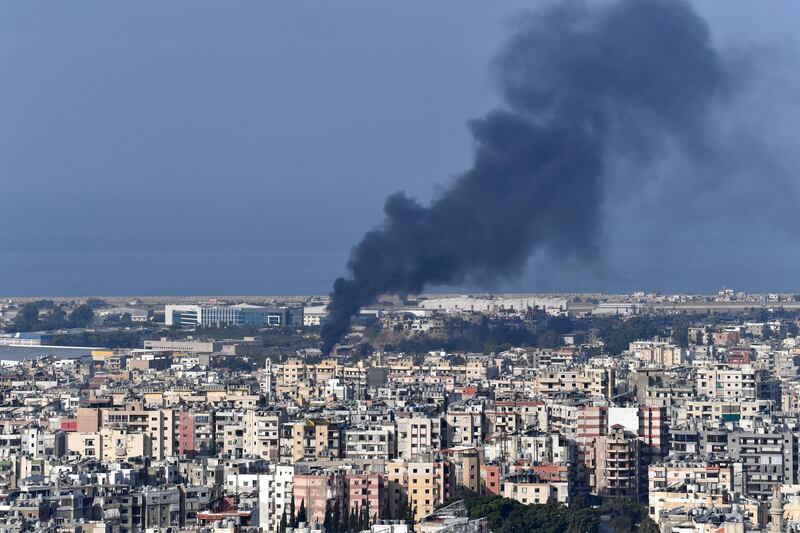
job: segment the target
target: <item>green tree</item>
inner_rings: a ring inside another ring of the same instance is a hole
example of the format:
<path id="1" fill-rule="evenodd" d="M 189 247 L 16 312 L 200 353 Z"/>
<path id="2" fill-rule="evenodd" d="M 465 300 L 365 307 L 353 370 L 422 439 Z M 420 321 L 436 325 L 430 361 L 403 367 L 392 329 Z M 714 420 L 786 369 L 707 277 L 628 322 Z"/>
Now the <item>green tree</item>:
<path id="1" fill-rule="evenodd" d="M 134 348 L 141 347 L 144 330 L 119 330 L 105 332 L 83 331 L 77 333 L 59 334 L 54 336 L 52 343 L 57 346 L 101 346 L 109 348 Z"/>
<path id="2" fill-rule="evenodd" d="M 674 317 L 671 324 L 672 334 L 672 341 L 682 348 L 687 348 L 689 343 L 688 332 L 690 323 L 688 318 L 684 315 L 679 315 Z"/>
<path id="3" fill-rule="evenodd" d="M 601 347 L 597 346 L 589 346 L 584 349 L 585 354 L 586 353 L 587 358 L 599 357 L 602 355 L 602 351 Z"/>
<path id="4" fill-rule="evenodd" d="M 466 359 L 463 355 L 457 354 L 453 354 L 453 355 L 449 357 L 449 360 L 452 365 L 458 365 L 456 366 L 464 365 L 467 363 Z"/>
<path id="5" fill-rule="evenodd" d="M 660 533 L 661 530 L 657 523 L 648 516 L 646 516 L 639 525 L 638 531 L 641 533 Z"/>
<path id="6" fill-rule="evenodd" d="M 37 327 L 39 320 L 39 308 L 33 303 L 27 303 L 22 306 L 14 319 L 13 326 L 16 331 L 31 331 Z"/>
<path id="7" fill-rule="evenodd" d="M 355 508 L 351 508 L 350 512 L 348 516 L 348 521 L 346 531 L 353 532 L 358 532 L 358 516 Z"/>
<path id="8" fill-rule="evenodd" d="M 547 533 L 583 533 L 587 531 L 596 531 L 599 522 L 596 511 L 590 507 L 573 506 L 569 507 L 553 502 L 540 505 L 525 505 L 517 501 L 495 496 L 469 496 L 463 501 L 471 518 L 486 518 L 491 531 L 498 533 L 520 533 L 532 531 Z"/>
<path id="9" fill-rule="evenodd" d="M 54 308 L 48 316 L 48 320 L 54 323 L 60 323 L 58 324 L 66 323 L 67 319 L 67 315 L 63 307 L 59 306 L 59 307 Z"/>
<path id="10" fill-rule="evenodd" d="M 292 496 L 289 500 L 289 514 L 288 512 L 289 520 L 289 527 L 295 528 L 297 527 L 297 523 L 295 514 L 294 499 Z"/>
<path id="11" fill-rule="evenodd" d="M 369 500 L 365 500 L 364 504 L 361 508 L 361 511 L 359 523 L 359 530 L 365 530 L 370 528 L 370 511 Z"/>
<path id="12" fill-rule="evenodd" d="M 81 304 L 72 311 L 69 315 L 69 322 L 75 327 L 88 327 L 94 319 L 94 312 L 90 306 L 86 304 Z"/>
<path id="13" fill-rule="evenodd" d="M 552 330 L 547 330 L 540 335 L 537 340 L 537 346 L 541 348 L 557 348 L 560 344 L 560 338 L 556 332 Z"/>
<path id="14" fill-rule="evenodd" d="M 400 521 L 407 521 L 409 512 L 410 511 L 409 502 L 407 496 L 405 492 L 401 490 L 397 509 L 396 514 L 393 518 Z"/>
<path id="15" fill-rule="evenodd" d="M 40 325 L 41 329 L 51 330 L 54 329 L 61 329 L 69 326 L 66 314 L 62 306 L 56 307 L 41 320 L 40 321 Z"/>
<path id="16" fill-rule="evenodd" d="M 110 304 L 104 300 L 97 298 L 88 298 L 85 303 L 92 309 L 98 309 L 106 307 L 109 307 Z"/>
<path id="17" fill-rule="evenodd" d="M 305 503 L 304 498 L 301 502 L 299 510 L 297 514 L 297 518 L 296 520 L 297 524 L 303 523 L 307 523 L 307 515 L 305 507 Z"/>
<path id="18" fill-rule="evenodd" d="M 556 316 L 558 317 L 553 317 L 547 320 L 545 329 L 554 331 L 557 335 L 562 335 L 573 332 L 574 326 L 573 322 L 568 317 L 560 316 Z"/>
<path id="19" fill-rule="evenodd" d="M 103 322 L 103 327 L 129 328 L 134 326 L 130 313 L 124 313 L 120 315 L 108 315 L 104 317 Z"/>
<path id="20" fill-rule="evenodd" d="M 332 518 L 331 518 L 334 530 L 335 532 L 337 528 L 341 528 L 342 519 L 341 515 L 344 513 L 341 513 L 340 505 L 336 502 L 334 502 L 332 512 Z"/>
<path id="21" fill-rule="evenodd" d="M 602 330 L 600 335 L 604 343 L 605 351 L 609 354 L 614 355 L 618 355 L 629 348 L 629 344 L 633 341 L 651 338 L 663 332 L 654 324 L 653 320 L 647 317 L 635 317 L 631 319 L 609 324 L 606 328 Z"/>
<path id="22" fill-rule="evenodd" d="M 337 530 L 345 533 L 349 531 L 350 515 L 347 508 L 343 506 L 340 516 L 340 522 Z"/>
<path id="23" fill-rule="evenodd" d="M 332 531 L 333 527 L 333 515 L 331 505 L 331 501 L 327 499 L 324 516 L 323 526 L 326 531 Z"/>
<path id="24" fill-rule="evenodd" d="M 600 507 L 599 513 L 611 516 L 610 524 L 617 533 L 631 533 L 638 532 L 657 533 L 659 530 L 658 525 L 649 518 L 646 507 L 631 500 L 622 499 L 607 502 Z"/>

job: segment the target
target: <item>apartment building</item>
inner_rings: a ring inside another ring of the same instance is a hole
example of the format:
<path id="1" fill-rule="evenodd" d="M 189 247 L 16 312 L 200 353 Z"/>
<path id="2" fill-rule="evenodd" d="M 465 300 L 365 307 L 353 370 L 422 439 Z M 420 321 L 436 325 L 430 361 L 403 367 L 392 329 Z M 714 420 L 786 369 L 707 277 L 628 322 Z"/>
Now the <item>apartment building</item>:
<path id="1" fill-rule="evenodd" d="M 476 494 L 480 492 L 481 488 L 481 476 L 482 454 L 478 447 L 456 447 L 442 450 L 442 456 L 449 460 L 453 468 L 453 476 L 457 486 Z"/>
<path id="2" fill-rule="evenodd" d="M 653 492 L 670 487 L 674 487 L 686 484 L 697 485 L 697 492 L 710 493 L 734 492 L 737 480 L 741 475 L 741 465 L 725 456 L 708 456 L 675 457 L 661 463 L 648 466 L 648 491 Z"/>
<path id="3" fill-rule="evenodd" d="M 348 508 L 348 512 L 360 517 L 363 512 L 374 522 L 385 515 L 388 495 L 385 476 L 381 473 L 348 473 L 346 477 Z"/>
<path id="4" fill-rule="evenodd" d="M 615 374 L 612 368 L 597 368 L 581 366 L 579 367 L 549 367 L 542 369 L 536 378 L 534 387 L 537 394 L 548 396 L 579 392 L 587 394 L 593 397 L 606 398 L 613 396 Z"/>
<path id="5" fill-rule="evenodd" d="M 141 457 L 152 457 L 152 444 L 149 434 L 140 432 L 132 433 L 125 429 L 105 427 L 95 432 L 80 432 L 68 433 L 66 444 L 67 451 L 86 458 L 92 458 L 109 462 Z"/>
<path id="6" fill-rule="evenodd" d="M 414 460 L 420 456 L 430 454 L 435 451 L 442 448 L 442 436 L 446 430 L 443 419 L 439 416 L 433 417 L 416 416 L 397 417 L 397 429 L 398 457 L 407 460 Z"/>
<path id="7" fill-rule="evenodd" d="M 762 399 L 770 399 L 780 394 L 770 388 L 772 383 L 767 377 L 764 371 L 748 365 L 740 366 L 733 366 L 722 364 L 708 364 L 697 368 L 696 387 L 697 395 L 704 398 L 734 401 Z"/>
<path id="8" fill-rule="evenodd" d="M 176 419 L 175 411 L 171 409 L 143 409 L 141 403 L 129 403 L 124 409 L 88 408 L 79 408 L 77 415 L 77 432 L 96 432 L 103 428 L 124 430 L 127 434 L 142 433 L 149 438 L 151 454 L 154 458 L 161 459 L 175 455 L 178 450 L 177 444 Z"/>
<path id="9" fill-rule="evenodd" d="M 292 508 L 293 486 L 296 467 L 292 465 L 271 465 L 271 471 L 266 474 L 260 474 L 258 481 L 258 513 L 254 520 L 258 526 L 269 532 L 278 533 L 282 517 L 289 524 L 291 520 L 288 514 Z"/>
<path id="10" fill-rule="evenodd" d="M 616 424 L 609 429 L 609 434 L 597 438 L 594 443 L 593 450 L 594 474 L 592 487 L 595 494 L 605 497 L 614 498 L 626 498 L 637 499 L 640 467 L 640 442 L 636 435 L 626 431 L 622 425 Z"/>
<path id="11" fill-rule="evenodd" d="M 547 473 L 543 473 L 531 470 L 510 474 L 502 478 L 500 494 L 504 497 L 515 500 L 526 505 L 535 504 L 545 504 L 551 502 L 569 503 L 571 486 L 568 466 L 560 466 Z"/>
<path id="12" fill-rule="evenodd" d="M 386 460 L 394 459 L 397 455 L 397 436 L 394 424 L 378 426 L 348 428 L 344 434 L 345 448 L 344 453 L 346 458 L 351 459 Z"/>
<path id="13" fill-rule="evenodd" d="M 307 377 L 308 370 L 303 360 L 299 358 L 289 358 L 284 364 L 274 365 L 276 376 L 276 383 L 278 387 L 286 387 L 288 388 L 295 387 L 299 382 Z"/>
<path id="14" fill-rule="evenodd" d="M 671 343 L 658 341 L 635 341 L 630 343 L 629 350 L 636 358 L 645 363 L 666 366 L 676 366 L 681 365 L 687 362 L 687 350 Z"/>
<path id="15" fill-rule="evenodd" d="M 343 433 L 340 424 L 331 422 L 325 419 L 310 418 L 304 421 L 297 422 L 292 424 L 291 443 L 291 456 L 293 461 L 298 461 L 303 459 L 326 458 L 341 458 L 343 450 Z"/>
<path id="16" fill-rule="evenodd" d="M 642 444 L 642 461 L 645 466 L 659 460 L 666 454 L 669 444 L 669 420 L 666 407 L 639 406 L 638 411 L 638 418 L 639 426 L 637 434 Z"/>
<path id="17" fill-rule="evenodd" d="M 687 400 L 685 407 L 685 417 L 681 420 L 690 423 L 697 421 L 704 423 L 720 423 L 735 425 L 749 425 L 774 410 L 774 402 L 770 400 L 761 400 L 755 399 L 751 400 L 733 401 L 705 399 L 707 400 Z"/>
<path id="18" fill-rule="evenodd" d="M 259 457 L 272 460 L 278 460 L 280 456 L 280 428 L 284 420 L 284 414 L 279 411 L 246 410 L 241 421 L 243 428 L 243 451 L 246 456 Z"/>
<path id="19" fill-rule="evenodd" d="M 395 516 L 400 510 L 400 506 L 405 506 L 412 511 L 414 519 L 418 520 L 432 512 L 437 507 L 449 499 L 454 490 L 456 481 L 452 464 L 447 461 L 413 462 L 392 461 L 386 464 L 388 485 L 389 489 L 388 493 L 390 512 Z"/>
<path id="20" fill-rule="evenodd" d="M 327 507 L 338 507 L 341 513 L 347 511 L 347 496 L 348 492 L 346 475 L 344 471 L 338 470 L 323 470 L 315 472 L 299 474 L 294 474 L 293 485 L 293 498 L 294 512 L 297 513 L 302 506 L 306 511 L 308 522 L 323 524 Z"/>
<path id="21" fill-rule="evenodd" d="M 446 442 L 448 447 L 465 446 L 477 446 L 481 444 L 485 436 L 485 420 L 483 412 L 462 411 L 458 412 L 449 412 L 445 414 L 446 428 Z"/>
<path id="22" fill-rule="evenodd" d="M 740 460 L 742 465 L 743 481 L 743 494 L 761 499 L 770 498 L 775 488 L 785 484 L 796 484 L 798 480 L 798 436 L 792 431 L 776 432 L 769 432 L 761 428 L 753 432 L 734 431 L 729 434 L 727 450 L 731 458 Z"/>

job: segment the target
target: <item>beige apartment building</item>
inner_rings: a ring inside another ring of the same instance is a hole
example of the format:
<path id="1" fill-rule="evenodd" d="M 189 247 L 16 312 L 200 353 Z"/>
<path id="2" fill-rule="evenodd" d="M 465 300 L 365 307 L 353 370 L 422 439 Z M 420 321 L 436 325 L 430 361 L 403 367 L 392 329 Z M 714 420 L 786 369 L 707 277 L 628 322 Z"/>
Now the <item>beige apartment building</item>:
<path id="1" fill-rule="evenodd" d="M 734 367 L 723 364 L 713 363 L 702 366 L 697 369 L 696 385 L 697 395 L 701 397 L 733 401 L 750 400 L 758 398 L 758 387 L 761 376 L 759 372 L 751 366 Z"/>
<path id="2" fill-rule="evenodd" d="M 307 366 L 307 375 L 315 381 L 320 382 L 324 382 L 330 379 L 342 376 L 342 368 L 338 361 L 333 359 L 325 359 L 316 364 Z M 292 362 L 292 367 L 297 367 L 297 363 L 290 360 L 286 363 Z M 304 376 L 300 375 L 297 377 L 301 378 Z"/>
<path id="3" fill-rule="evenodd" d="M 82 433 L 98 432 L 102 428 L 123 430 L 130 434 L 141 433 L 149 438 L 151 449 L 151 456 L 159 460 L 177 454 L 176 424 L 175 413 L 173 409 L 157 409 L 149 410 L 143 409 L 141 403 L 128 403 L 124 409 L 86 408 L 79 408 L 77 415 L 77 432 Z"/>
<path id="4" fill-rule="evenodd" d="M 544 475 L 538 472 L 528 471 L 512 474 L 503 478 L 500 492 L 503 497 L 515 500 L 526 505 L 535 504 L 545 504 L 552 501 L 564 503 L 569 503 L 570 495 L 568 466 L 556 467 L 554 472 Z"/>
<path id="5" fill-rule="evenodd" d="M 67 450 L 86 458 L 94 458 L 101 461 L 110 462 L 130 459 L 136 457 L 147 457 L 152 456 L 150 439 L 148 435 L 143 433 L 131 433 L 124 429 L 109 428 L 105 427 L 96 432 L 73 432 L 67 433 Z"/>
<path id="6" fill-rule="evenodd" d="M 610 368 L 572 367 L 554 367 L 541 370 L 535 381 L 534 392 L 543 395 L 556 395 L 573 392 L 584 392 L 596 397 L 609 398 L 614 394 L 614 370 Z"/>
<path id="7" fill-rule="evenodd" d="M 325 419 L 308 419 L 303 421 L 292 424 L 292 440 L 291 457 L 294 462 L 306 459 L 339 458 L 342 456 L 342 432 L 339 424 L 331 422 Z"/>
<path id="8" fill-rule="evenodd" d="M 678 416 L 679 422 L 687 422 L 691 420 L 700 420 L 704 422 L 717 422 L 736 423 L 740 424 L 747 421 L 751 421 L 774 410 L 774 403 L 770 400 L 751 400 L 735 401 L 706 399 L 708 400 L 687 400 L 685 407 L 685 417 Z"/>
<path id="9" fill-rule="evenodd" d="M 635 500 L 638 494 L 639 469 L 640 471 L 639 440 L 635 435 L 625 431 L 623 425 L 614 425 L 609 429 L 609 434 L 595 439 L 593 449 L 594 471 L 594 492 L 598 495 L 614 498 L 630 498 Z"/>
<path id="10" fill-rule="evenodd" d="M 475 447 L 456 447 L 442 450 L 442 454 L 449 459 L 453 467 L 453 476 L 459 486 L 465 488 L 474 493 L 480 493 L 481 489 L 481 475 L 482 451 Z"/>
<path id="11" fill-rule="evenodd" d="M 687 359 L 687 351 L 680 347 L 670 343 L 657 341 L 634 341 L 629 344 L 629 351 L 638 359 L 646 363 L 668 366 L 677 366 L 686 363 Z"/>
<path id="12" fill-rule="evenodd" d="M 280 456 L 280 428 L 283 421 L 283 413 L 276 411 L 266 411 L 246 410 L 243 419 L 244 430 L 243 441 L 245 452 L 248 456 L 265 458 L 271 460 L 278 460 Z"/>
<path id="13" fill-rule="evenodd" d="M 698 458 L 692 459 L 675 459 L 659 464 L 648 466 L 648 488 L 650 493 L 684 484 L 697 485 L 697 492 L 733 493 L 734 489 L 735 478 L 741 476 L 741 465 L 729 460 L 715 460 L 709 461 Z"/>
<path id="14" fill-rule="evenodd" d="M 443 425 L 441 416 L 433 418 L 418 416 L 400 418 L 396 420 L 398 432 L 397 440 L 399 457 L 408 460 L 415 460 L 421 455 L 430 454 L 441 448 L 441 441 Z"/>
<path id="15" fill-rule="evenodd" d="M 449 412 L 445 414 L 445 418 L 447 426 L 447 436 L 446 443 L 448 447 L 463 446 L 477 446 L 481 445 L 485 437 L 484 416 L 482 412 L 464 411 L 466 412 Z"/>
<path id="16" fill-rule="evenodd" d="M 548 412 L 546 404 L 541 401 L 519 400 L 511 400 L 505 401 L 499 400 L 494 403 L 493 408 L 486 410 L 485 414 L 488 434 L 492 435 L 504 433 L 510 433 L 523 428 L 533 428 L 546 429 L 548 425 Z"/>
<path id="17" fill-rule="evenodd" d="M 414 520 L 417 521 L 429 514 L 438 506 L 448 500 L 455 485 L 453 466 L 449 461 L 411 462 L 393 461 L 386 464 L 390 513 L 397 513 L 399 506 L 407 503 L 409 507 L 414 510 Z"/>
<path id="18" fill-rule="evenodd" d="M 301 380 L 306 378 L 307 374 L 307 369 L 303 360 L 298 358 L 289 358 L 285 363 L 274 366 L 276 373 L 276 382 L 279 387 L 283 386 L 288 387 L 294 386 Z"/>

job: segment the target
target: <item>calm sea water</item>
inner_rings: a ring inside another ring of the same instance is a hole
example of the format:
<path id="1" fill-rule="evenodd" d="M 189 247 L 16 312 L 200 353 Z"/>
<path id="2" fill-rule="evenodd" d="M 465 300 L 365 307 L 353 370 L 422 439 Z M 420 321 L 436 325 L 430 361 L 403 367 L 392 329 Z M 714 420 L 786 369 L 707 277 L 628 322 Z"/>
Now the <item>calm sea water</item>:
<path id="1" fill-rule="evenodd" d="M 254 249 L 245 251 L 215 250 L 177 251 L 142 251 L 132 246 L 130 250 L 109 250 L 101 249 L 4 251 L 0 256 L 0 296 L 36 295 L 166 295 L 207 294 L 328 294 L 334 279 L 345 272 L 345 254 L 318 253 L 314 250 L 286 250 L 282 251 Z"/>

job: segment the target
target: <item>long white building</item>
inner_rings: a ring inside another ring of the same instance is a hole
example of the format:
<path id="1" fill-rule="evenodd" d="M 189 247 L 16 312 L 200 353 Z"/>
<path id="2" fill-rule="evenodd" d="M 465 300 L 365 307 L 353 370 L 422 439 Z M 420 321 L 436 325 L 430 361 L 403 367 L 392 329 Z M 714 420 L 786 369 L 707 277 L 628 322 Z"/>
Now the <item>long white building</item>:
<path id="1" fill-rule="evenodd" d="M 439 310 L 449 313 L 455 313 L 464 311 L 485 312 L 504 310 L 523 311 L 529 309 L 540 309 L 553 313 L 567 312 L 567 300 L 558 298 L 528 297 L 512 297 L 504 298 L 460 296 L 462 297 L 434 298 L 419 301 L 419 307 L 431 310 Z"/>
<path id="2" fill-rule="evenodd" d="M 303 325 L 302 307 L 291 308 L 287 307 L 271 307 L 248 304 L 238 305 L 165 305 L 165 322 L 166 326 L 177 325 L 184 327 L 202 326 L 207 327 L 237 325 L 262 325 L 279 327 L 286 325 Z"/>

